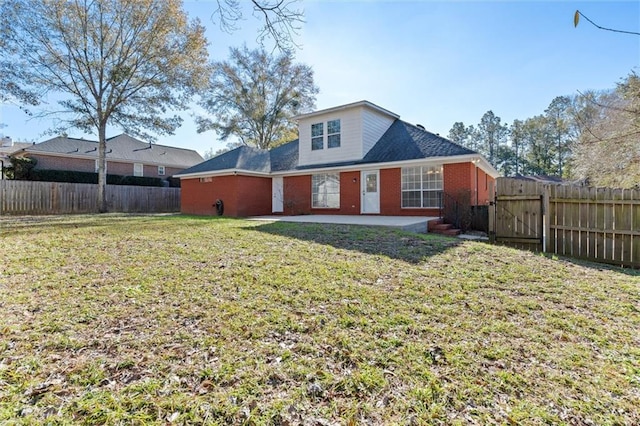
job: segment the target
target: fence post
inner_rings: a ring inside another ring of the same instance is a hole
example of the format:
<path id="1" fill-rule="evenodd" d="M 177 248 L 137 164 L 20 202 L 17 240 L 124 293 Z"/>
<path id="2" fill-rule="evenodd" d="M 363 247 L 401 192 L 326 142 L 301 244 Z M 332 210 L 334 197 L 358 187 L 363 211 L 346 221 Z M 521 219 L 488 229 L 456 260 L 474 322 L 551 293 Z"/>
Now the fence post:
<path id="1" fill-rule="evenodd" d="M 4 215 L 4 210 L 6 185 L 5 181 L 7 180 L 4 179 L 0 180 L 0 216 Z"/>
<path id="2" fill-rule="evenodd" d="M 495 237 L 496 233 L 495 226 L 496 200 L 496 189 L 494 185 L 495 181 L 489 182 L 489 192 L 488 221 L 488 234 L 490 243 L 495 243 Z"/>
<path id="3" fill-rule="evenodd" d="M 543 241 L 542 250 L 545 254 L 550 251 L 549 245 L 550 227 L 550 184 L 546 184 L 542 186 L 542 212 L 543 224 L 542 228 L 543 236 Z"/>

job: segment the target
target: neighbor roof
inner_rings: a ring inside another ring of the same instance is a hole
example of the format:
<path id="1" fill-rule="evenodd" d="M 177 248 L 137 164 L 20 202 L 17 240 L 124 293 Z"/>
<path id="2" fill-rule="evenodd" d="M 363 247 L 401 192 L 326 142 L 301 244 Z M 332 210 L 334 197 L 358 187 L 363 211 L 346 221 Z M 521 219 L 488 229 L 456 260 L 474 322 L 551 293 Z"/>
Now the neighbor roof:
<path id="1" fill-rule="evenodd" d="M 194 150 L 148 143 L 139 140 L 125 134 L 106 139 L 107 160 L 123 160 L 129 162 L 136 162 L 148 164 L 156 164 L 181 168 L 188 168 L 203 161 L 202 156 Z M 25 148 L 22 152 L 38 154 L 43 153 L 94 158 L 98 158 L 98 142 L 89 140 L 63 137 L 56 137 Z"/>
<path id="2" fill-rule="evenodd" d="M 0 146 L 0 157 L 5 157 L 10 155 L 22 149 L 29 147 L 33 145 L 33 143 L 14 142 L 11 146 Z"/>
<path id="3" fill-rule="evenodd" d="M 456 144 L 445 138 L 400 120 L 396 119 L 390 127 L 362 160 L 298 166 L 298 160 L 299 140 L 295 140 L 267 151 L 244 146 L 232 150 L 181 172 L 178 176 L 200 173 L 228 171 L 241 171 L 259 173 L 298 171 L 309 169 L 340 167 L 354 165 L 382 163 L 423 159 L 435 157 L 447 157 L 478 154 L 476 152 Z"/>

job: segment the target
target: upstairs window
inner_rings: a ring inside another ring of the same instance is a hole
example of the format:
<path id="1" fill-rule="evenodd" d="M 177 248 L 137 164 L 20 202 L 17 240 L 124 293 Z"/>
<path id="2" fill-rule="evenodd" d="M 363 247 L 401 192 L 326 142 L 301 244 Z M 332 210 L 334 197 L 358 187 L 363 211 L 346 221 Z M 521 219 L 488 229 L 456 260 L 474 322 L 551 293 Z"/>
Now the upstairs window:
<path id="1" fill-rule="evenodd" d="M 311 129 L 311 150 L 322 150 L 324 147 L 324 123 L 318 123 L 316 124 L 312 124 Z"/>
<path id="2" fill-rule="evenodd" d="M 341 129 L 340 120 L 336 119 L 337 120 L 332 120 L 327 122 L 327 132 L 328 148 L 333 148 L 340 147 L 341 143 L 341 137 L 340 133 Z"/>

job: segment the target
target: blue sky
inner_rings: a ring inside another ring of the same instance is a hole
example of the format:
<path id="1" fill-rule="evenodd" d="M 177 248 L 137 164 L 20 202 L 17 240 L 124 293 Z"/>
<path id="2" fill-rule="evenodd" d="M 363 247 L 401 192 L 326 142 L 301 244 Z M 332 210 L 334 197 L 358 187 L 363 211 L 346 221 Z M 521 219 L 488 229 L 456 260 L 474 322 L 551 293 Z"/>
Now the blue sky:
<path id="1" fill-rule="evenodd" d="M 485 111 L 492 110 L 507 123 L 542 113 L 555 96 L 575 94 L 579 91 L 610 88 L 633 69 L 640 73 L 640 37 L 599 30 L 583 19 L 577 28 L 573 28 L 573 16 L 576 8 L 601 26 L 640 32 L 640 1 L 538 1 L 534 2 L 516 1 L 331 1 L 302 1 L 306 20 L 296 40 L 303 48 L 296 55 L 298 61 L 311 65 L 319 88 L 316 105 L 321 109 L 366 99 L 400 115 L 403 120 L 424 125 L 428 130 L 446 135 L 455 121 L 476 125 Z M 217 60 L 226 59 L 229 46 L 257 46 L 256 35 L 260 22 L 247 13 L 238 30 L 231 34 L 223 33 L 211 18 L 216 2 L 209 0 L 185 1 L 185 8 L 192 17 L 198 16 L 206 26 L 211 58 Z M 42 134 L 51 123 L 45 120 L 30 120 L 13 105 L 1 105 L 0 121 L 6 125 L 0 132 L 17 140 L 41 141 L 49 137 Z M 190 112 L 186 112 L 184 124 L 174 136 L 158 138 L 157 143 L 195 149 L 201 153 L 225 146 L 213 132 L 197 134 Z M 121 129 L 109 128 L 108 137 L 121 133 Z M 70 136 L 96 138 L 78 132 Z"/>

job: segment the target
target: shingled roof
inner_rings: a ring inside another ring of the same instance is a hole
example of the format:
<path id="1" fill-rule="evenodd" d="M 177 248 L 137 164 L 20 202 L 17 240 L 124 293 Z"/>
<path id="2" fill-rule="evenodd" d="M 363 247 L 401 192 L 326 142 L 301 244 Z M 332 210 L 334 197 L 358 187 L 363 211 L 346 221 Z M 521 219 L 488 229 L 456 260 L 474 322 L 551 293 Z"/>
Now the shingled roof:
<path id="1" fill-rule="evenodd" d="M 396 119 L 375 145 L 362 160 L 301 166 L 298 165 L 298 158 L 299 140 L 295 140 L 267 151 L 243 146 L 227 152 L 181 172 L 180 176 L 195 173 L 217 172 L 231 170 L 265 173 L 295 171 L 365 164 L 394 162 L 439 157 L 445 157 L 477 154 L 476 152 L 457 144 L 445 138 L 400 120 Z"/>
<path id="2" fill-rule="evenodd" d="M 476 154 L 476 152 L 455 143 L 445 138 L 408 123 L 400 120 L 396 120 L 363 159 L 360 163 L 369 163 L 390 162 L 411 160 L 434 157 L 443 157 Z"/>
<path id="3" fill-rule="evenodd" d="M 194 150 L 148 143 L 138 140 L 124 133 L 106 140 L 107 160 L 120 160 L 133 163 L 156 164 L 181 168 L 188 168 L 203 161 L 202 156 Z M 22 151 L 26 153 L 63 154 L 78 157 L 98 158 L 98 142 L 89 140 L 63 137 L 56 137 L 37 144 L 31 145 Z"/>
<path id="4" fill-rule="evenodd" d="M 221 154 L 181 172 L 180 174 L 186 174 L 227 170 L 241 170 L 262 173 L 270 173 L 270 151 L 255 148 L 247 146 L 241 146 Z"/>

